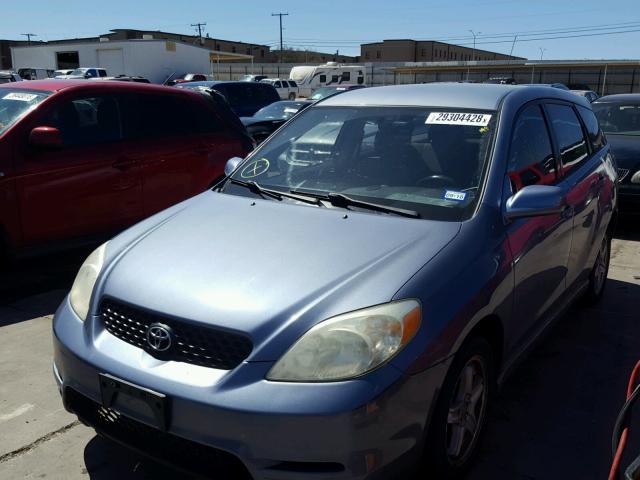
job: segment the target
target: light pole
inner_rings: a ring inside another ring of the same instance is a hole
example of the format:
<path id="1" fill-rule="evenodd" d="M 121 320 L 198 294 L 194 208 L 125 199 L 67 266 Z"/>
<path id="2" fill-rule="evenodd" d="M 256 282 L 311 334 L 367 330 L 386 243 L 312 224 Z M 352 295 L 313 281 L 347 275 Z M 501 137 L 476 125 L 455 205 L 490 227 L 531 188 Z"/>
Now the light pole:
<path id="1" fill-rule="evenodd" d="M 473 37 L 473 44 L 472 57 L 472 61 L 475 61 L 476 39 L 476 37 L 480 35 L 483 32 L 474 32 L 473 30 L 469 30 Z M 467 81 L 469 80 L 470 68 L 469 62 L 468 64 L 467 77 Z"/>

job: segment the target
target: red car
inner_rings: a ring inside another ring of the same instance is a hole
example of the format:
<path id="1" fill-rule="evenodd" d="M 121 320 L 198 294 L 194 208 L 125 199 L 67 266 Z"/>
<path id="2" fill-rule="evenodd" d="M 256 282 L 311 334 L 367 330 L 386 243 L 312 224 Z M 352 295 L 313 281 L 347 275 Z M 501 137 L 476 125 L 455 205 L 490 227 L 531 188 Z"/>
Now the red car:
<path id="1" fill-rule="evenodd" d="M 252 148 L 250 138 L 240 123 L 214 103 L 209 96 L 195 92 L 145 84 L 118 82 L 94 82 L 63 80 L 45 80 L 0 85 L 0 239 L 4 253 L 19 254 L 68 243 L 72 240 L 88 239 L 114 233 L 150 215 L 205 190 L 221 177 L 227 158 L 245 155 Z"/>

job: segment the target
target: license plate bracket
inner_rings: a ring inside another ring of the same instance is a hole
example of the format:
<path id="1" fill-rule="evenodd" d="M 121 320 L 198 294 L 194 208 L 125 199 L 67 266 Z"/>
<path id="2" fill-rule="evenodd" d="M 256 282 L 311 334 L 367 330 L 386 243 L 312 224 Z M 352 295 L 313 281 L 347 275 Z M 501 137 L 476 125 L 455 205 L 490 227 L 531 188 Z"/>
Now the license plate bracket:
<path id="1" fill-rule="evenodd" d="M 103 406 L 114 410 L 121 414 L 163 431 L 167 431 L 169 427 L 170 409 L 170 401 L 166 395 L 134 384 L 105 373 L 99 373 L 99 381 Z"/>

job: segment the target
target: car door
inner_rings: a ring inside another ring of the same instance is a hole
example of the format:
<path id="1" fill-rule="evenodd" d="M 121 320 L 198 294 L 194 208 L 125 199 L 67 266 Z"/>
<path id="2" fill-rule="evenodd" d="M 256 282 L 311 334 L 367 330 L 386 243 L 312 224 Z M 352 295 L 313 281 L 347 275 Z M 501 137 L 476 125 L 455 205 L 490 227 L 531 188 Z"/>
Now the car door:
<path id="1" fill-rule="evenodd" d="M 571 287 L 587 280 L 591 268 L 595 259 L 595 255 L 602 239 L 602 228 L 606 226 L 600 200 L 605 179 L 603 152 L 595 152 L 591 151 L 582 123 L 572 103 L 547 102 L 545 106 L 550 122 L 561 162 L 562 180 L 561 185 L 566 192 L 566 202 L 573 215 L 571 252 L 567 269 L 567 286 Z"/>
<path id="2" fill-rule="evenodd" d="M 43 149 L 29 145 L 27 130 L 17 151 L 17 174 L 16 187 L 20 201 L 20 208 L 25 245 L 34 245 L 53 240 L 59 240 L 114 232 L 136 219 L 141 208 L 141 182 L 136 165 L 121 157 L 121 131 L 120 108 L 117 97 L 107 94 L 92 94 L 83 96 L 65 95 L 51 105 L 28 126 L 28 130 L 40 126 L 56 127 L 60 132 L 63 144 L 60 148 Z"/>
<path id="3" fill-rule="evenodd" d="M 567 268 L 571 245 L 572 221 L 569 210 L 563 213 L 515 220 L 507 225 L 508 242 L 512 251 L 514 268 L 514 330 L 516 348 L 524 347 L 529 341 L 545 324 L 544 317 L 551 313 L 565 292 Z M 549 128 L 540 103 L 535 102 L 526 105 L 519 113 L 514 124 L 509 153 L 507 198 L 529 185 L 557 185 L 560 181 L 556 156 L 549 132 Z"/>

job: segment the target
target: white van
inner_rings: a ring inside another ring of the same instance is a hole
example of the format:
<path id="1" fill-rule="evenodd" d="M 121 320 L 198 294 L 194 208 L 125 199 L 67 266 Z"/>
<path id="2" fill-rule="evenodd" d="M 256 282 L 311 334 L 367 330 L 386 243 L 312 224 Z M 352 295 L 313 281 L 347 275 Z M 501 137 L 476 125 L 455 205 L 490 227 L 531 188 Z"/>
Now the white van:
<path id="1" fill-rule="evenodd" d="M 19 68 L 18 73 L 23 80 L 38 80 L 50 78 L 54 77 L 54 71 L 46 69 L 38 68 Z"/>
<path id="2" fill-rule="evenodd" d="M 336 86 L 342 84 L 349 84 L 362 85 L 366 84 L 366 70 L 364 66 L 360 65 L 342 65 L 335 62 L 329 62 L 325 64 L 317 66 L 296 66 L 292 68 L 289 78 L 297 83 L 300 97 L 310 97 L 316 89 L 325 86 Z"/>

